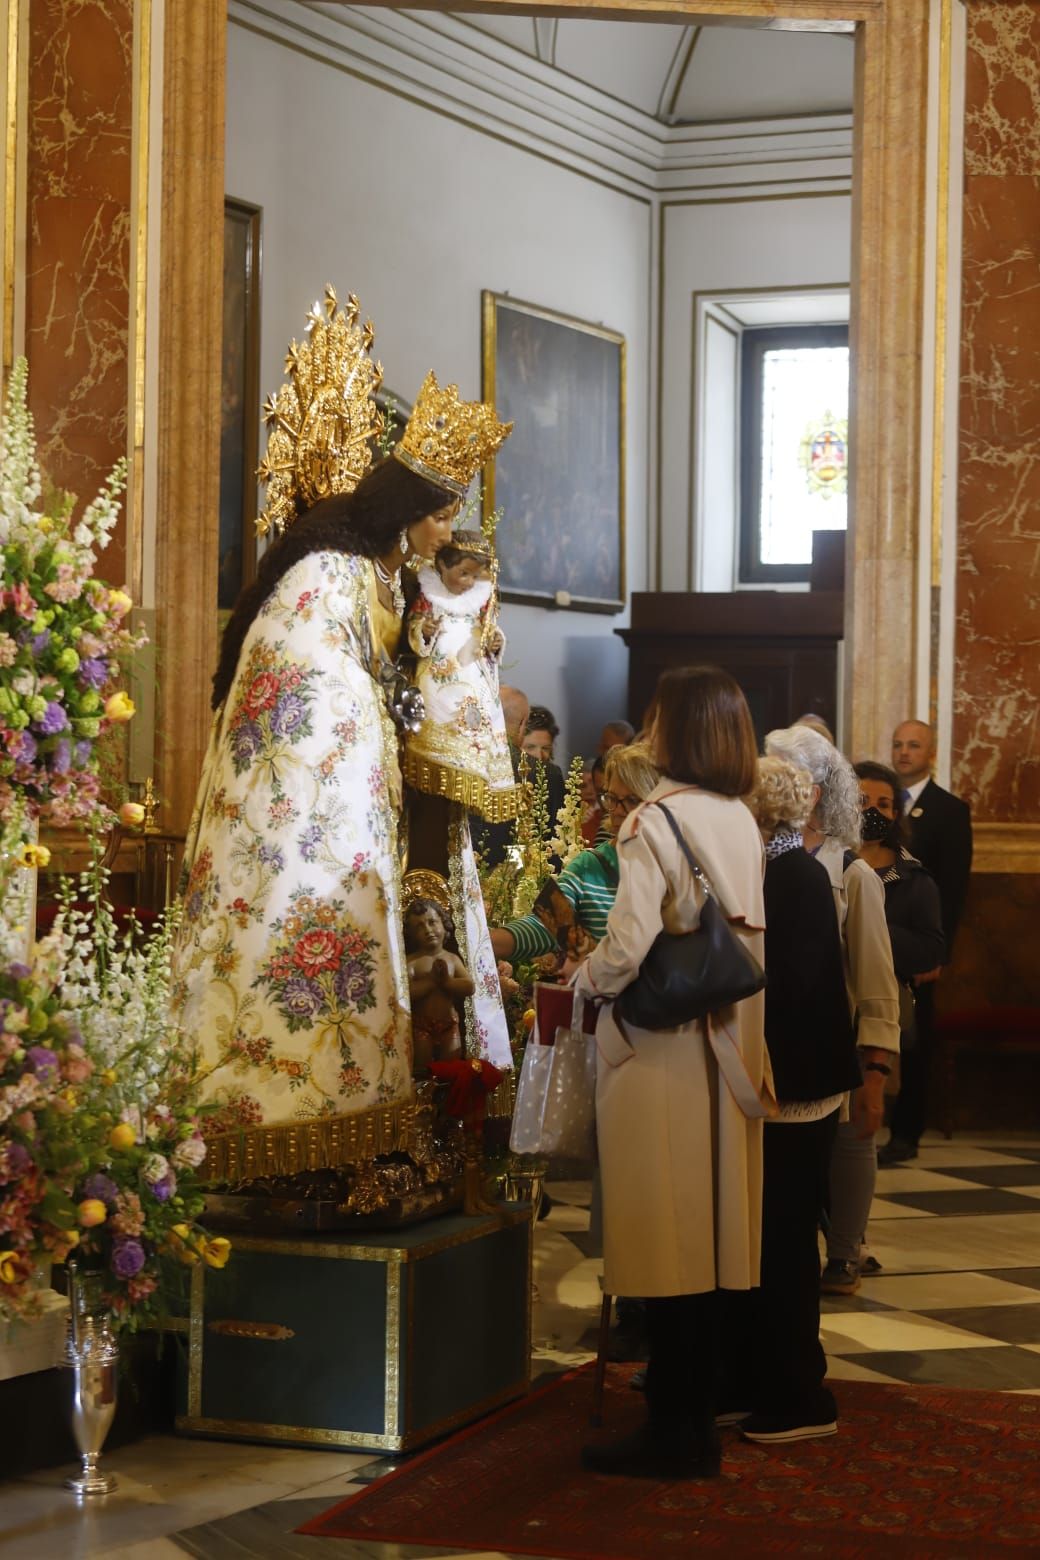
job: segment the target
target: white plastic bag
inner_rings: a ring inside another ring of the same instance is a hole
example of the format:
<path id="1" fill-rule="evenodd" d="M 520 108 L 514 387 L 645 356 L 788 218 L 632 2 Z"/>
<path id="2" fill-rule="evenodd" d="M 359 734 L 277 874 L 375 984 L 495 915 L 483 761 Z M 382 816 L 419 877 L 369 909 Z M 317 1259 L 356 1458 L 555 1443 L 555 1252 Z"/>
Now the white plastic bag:
<path id="1" fill-rule="evenodd" d="M 514 1153 L 585 1159 L 594 1158 L 596 1061 L 595 1038 L 582 1032 L 583 997 L 576 992 L 570 1028 L 557 1027 L 552 1045 L 540 1044 L 536 1033 L 529 1039 L 523 1058 L 514 1107 L 510 1146 Z"/>

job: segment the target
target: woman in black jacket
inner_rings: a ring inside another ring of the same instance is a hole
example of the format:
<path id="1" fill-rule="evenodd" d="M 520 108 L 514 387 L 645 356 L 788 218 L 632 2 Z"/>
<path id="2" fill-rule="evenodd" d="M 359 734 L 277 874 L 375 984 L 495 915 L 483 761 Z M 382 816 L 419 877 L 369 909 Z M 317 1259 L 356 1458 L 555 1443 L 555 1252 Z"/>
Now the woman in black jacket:
<path id="1" fill-rule="evenodd" d="M 908 830 L 902 812 L 902 785 L 894 771 L 880 763 L 865 761 L 853 766 L 860 783 L 862 807 L 862 844 L 858 855 L 875 870 L 885 889 L 885 907 L 896 975 L 900 985 L 901 1050 L 913 1045 L 913 989 L 939 975 L 945 954 L 939 893 L 933 878 L 907 848 Z"/>
<path id="2" fill-rule="evenodd" d="M 828 872 L 803 848 L 802 830 L 818 795 L 808 772 L 782 759 L 763 758 L 756 787 L 748 801 L 765 843 L 765 1030 L 780 1111 L 765 1127 L 761 1285 L 738 1316 L 737 1306 L 729 1314 L 742 1325 L 726 1339 L 726 1398 L 719 1405 L 726 1419 L 742 1418 L 743 1435 L 765 1444 L 825 1435 L 836 1431 L 836 1404 L 824 1381 L 827 1365 L 819 1337 L 819 1263 L 817 1231 L 826 1199 L 831 1145 L 844 1096 L 861 1083 L 844 974 L 842 948 Z"/>

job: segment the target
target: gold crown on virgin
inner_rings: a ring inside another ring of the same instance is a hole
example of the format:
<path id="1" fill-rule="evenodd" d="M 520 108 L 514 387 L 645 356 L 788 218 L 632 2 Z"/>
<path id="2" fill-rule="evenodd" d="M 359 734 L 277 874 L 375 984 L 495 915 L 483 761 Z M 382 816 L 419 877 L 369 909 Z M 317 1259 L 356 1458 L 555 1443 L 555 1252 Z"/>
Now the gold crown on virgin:
<path id="1" fill-rule="evenodd" d="M 486 402 L 462 402 L 456 385 L 439 386 L 432 369 L 424 381 L 404 432 L 392 453 L 396 458 L 419 475 L 458 496 L 464 496 L 476 472 L 492 458 L 512 431 L 513 424 L 498 423 L 493 406 Z"/>
<path id="2" fill-rule="evenodd" d="M 373 461 L 373 448 L 383 433 L 383 420 L 374 400 L 382 380 L 382 367 L 369 356 L 375 334 L 370 321 L 359 325 L 360 303 L 352 293 L 341 311 L 334 286 L 325 288 L 324 312 L 316 301 L 307 317 L 307 334 L 302 344 L 292 340 L 284 365 L 289 378 L 265 403 L 264 418 L 269 430 L 267 450 L 256 474 L 267 486 L 265 507 L 256 521 L 257 535 L 281 534 L 300 514 L 326 496 L 352 492 Z"/>

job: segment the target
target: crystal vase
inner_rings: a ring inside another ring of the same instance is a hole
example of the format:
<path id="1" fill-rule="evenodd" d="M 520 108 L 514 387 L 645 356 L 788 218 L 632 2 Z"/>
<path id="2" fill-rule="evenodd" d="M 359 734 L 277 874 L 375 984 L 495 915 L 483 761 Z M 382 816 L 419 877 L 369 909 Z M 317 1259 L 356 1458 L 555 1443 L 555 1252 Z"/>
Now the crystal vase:
<path id="1" fill-rule="evenodd" d="M 70 1262 L 70 1314 L 66 1358 L 74 1373 L 72 1429 L 81 1460 L 80 1475 L 65 1480 L 65 1486 L 82 1498 L 108 1494 L 116 1488 L 116 1479 L 99 1471 L 99 1460 L 116 1409 L 119 1347 L 106 1314 L 91 1314 L 87 1308 L 84 1282 Z"/>

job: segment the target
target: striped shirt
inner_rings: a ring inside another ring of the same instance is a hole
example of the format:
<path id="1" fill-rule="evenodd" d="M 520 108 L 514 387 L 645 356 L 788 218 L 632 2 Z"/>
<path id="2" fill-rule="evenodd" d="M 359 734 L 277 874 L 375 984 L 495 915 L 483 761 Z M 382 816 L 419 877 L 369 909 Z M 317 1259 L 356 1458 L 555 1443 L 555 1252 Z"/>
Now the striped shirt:
<path id="1" fill-rule="evenodd" d="M 605 935 L 607 919 L 616 897 L 619 875 L 617 851 L 612 841 L 580 852 L 554 881 L 574 907 L 577 924 L 598 942 Z M 515 961 L 528 961 L 544 954 L 558 951 L 556 939 L 535 914 L 530 914 L 505 924 L 515 940 L 515 947 L 511 958 Z"/>

